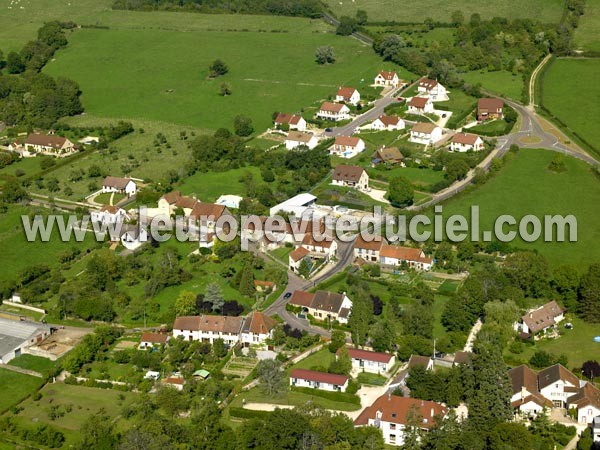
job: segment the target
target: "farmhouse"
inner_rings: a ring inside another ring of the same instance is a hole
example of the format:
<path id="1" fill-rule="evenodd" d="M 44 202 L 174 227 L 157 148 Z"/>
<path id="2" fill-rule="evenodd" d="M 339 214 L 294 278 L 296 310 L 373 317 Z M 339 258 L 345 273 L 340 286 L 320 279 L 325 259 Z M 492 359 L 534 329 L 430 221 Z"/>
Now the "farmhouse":
<path id="1" fill-rule="evenodd" d="M 433 264 L 433 259 L 426 257 L 425 253 L 420 248 L 413 248 L 391 245 L 384 244 L 381 249 L 380 254 L 380 262 L 383 268 L 394 270 L 398 267 L 404 265 L 408 268 L 413 268 L 422 271 L 429 271 Z"/>
<path id="2" fill-rule="evenodd" d="M 538 385 L 540 393 L 546 398 L 551 401 L 554 406 L 563 408 L 566 407 L 568 397 L 577 392 L 584 381 L 581 380 L 563 366 L 558 363 L 543 370 L 538 373 Z"/>
<path id="3" fill-rule="evenodd" d="M 393 165 L 403 162 L 404 156 L 397 147 L 388 147 L 382 146 L 373 154 L 372 159 L 372 164 L 378 164 L 383 163 Z"/>
<path id="4" fill-rule="evenodd" d="M 454 152 L 458 152 L 477 151 L 483 150 L 484 146 L 483 140 L 478 136 L 473 134 L 458 132 L 452 138 L 450 142 L 450 150 Z"/>
<path id="5" fill-rule="evenodd" d="M 336 97 L 336 102 L 343 102 L 348 103 L 353 105 L 357 105 L 360 101 L 361 97 L 359 92 L 355 88 L 349 87 L 340 87 L 337 92 Z"/>
<path id="6" fill-rule="evenodd" d="M 124 210 L 115 206 L 109 205 L 105 205 L 98 211 L 93 211 L 90 213 L 90 217 L 93 222 L 97 222 L 105 224 L 112 224 L 125 221 L 126 220 L 130 220 L 130 218 Z"/>
<path id="7" fill-rule="evenodd" d="M 289 270 L 297 273 L 300 268 L 302 261 L 306 258 L 310 258 L 310 251 L 303 246 L 298 247 L 289 254 L 288 259 Z"/>
<path id="8" fill-rule="evenodd" d="M 303 312 L 311 315 L 319 320 L 337 320 L 341 323 L 346 323 L 352 307 L 352 301 L 344 294 L 334 293 L 320 290 L 315 293 L 310 293 L 296 290 L 293 294 L 289 301 L 290 305 L 301 307 Z"/>
<path id="9" fill-rule="evenodd" d="M 156 347 L 154 346 L 166 345 L 170 337 L 169 335 L 157 333 L 143 332 L 140 341 L 139 349 L 146 349 Z"/>
<path id="10" fill-rule="evenodd" d="M 391 131 L 404 129 L 406 125 L 405 124 L 404 120 L 397 116 L 393 116 L 381 115 L 375 120 L 371 123 L 369 127 L 371 130 L 386 131 Z"/>
<path id="11" fill-rule="evenodd" d="M 109 192 L 122 193 L 126 194 L 127 196 L 131 196 L 135 194 L 137 190 L 137 184 L 132 179 L 119 177 L 107 176 L 104 180 L 102 186 L 102 192 L 105 193 Z"/>
<path id="12" fill-rule="evenodd" d="M 365 148 L 365 144 L 363 140 L 359 138 L 355 137 L 343 136 L 337 136 L 332 147 L 330 149 L 330 154 L 338 156 L 344 158 L 351 158 L 362 152 Z"/>
<path id="13" fill-rule="evenodd" d="M 374 84 L 378 86 L 391 86 L 395 88 L 399 87 L 400 81 L 396 72 L 390 71 L 380 71 L 377 75 L 374 80 Z"/>
<path id="14" fill-rule="evenodd" d="M 27 152 L 38 153 L 54 156 L 66 156 L 75 152 L 77 147 L 67 138 L 59 136 L 34 133 L 30 133 L 25 140 L 24 145 Z"/>
<path id="15" fill-rule="evenodd" d="M 400 446 L 404 444 L 404 434 L 405 430 L 408 426 L 412 426 L 411 422 L 412 410 L 416 409 L 420 418 L 419 428 L 426 431 L 434 426 L 438 417 L 443 419 L 449 410 L 441 404 L 434 402 L 388 394 L 384 394 L 362 412 L 354 422 L 355 426 L 373 426 L 381 430 L 386 444 Z"/>
<path id="16" fill-rule="evenodd" d="M 415 143 L 425 145 L 435 144 L 434 143 L 442 138 L 442 129 L 434 124 L 432 123 L 416 123 L 412 128 L 410 132 L 410 136 L 409 141 Z"/>
<path id="17" fill-rule="evenodd" d="M 289 130 L 306 131 L 307 127 L 307 123 L 303 117 L 299 115 L 295 114 L 291 114 L 279 113 L 276 117 L 274 121 L 275 126 L 280 129 L 285 126 L 289 127 Z"/>
<path id="18" fill-rule="evenodd" d="M 408 113 L 414 114 L 421 115 L 428 113 L 433 113 L 434 109 L 432 101 L 429 97 L 415 97 L 410 98 L 412 99 L 408 103 Z"/>
<path id="19" fill-rule="evenodd" d="M 265 342 L 265 340 L 271 338 L 273 330 L 277 324 L 276 320 L 266 315 L 256 311 L 253 311 L 244 321 L 241 331 L 241 341 L 243 345 L 248 346 L 252 344 L 261 344 Z"/>
<path id="20" fill-rule="evenodd" d="M 502 100 L 495 98 L 479 98 L 477 106 L 477 121 L 483 121 L 493 119 L 502 119 L 503 115 L 503 108 L 504 104 Z"/>
<path id="21" fill-rule="evenodd" d="M 512 391 L 511 404 L 517 414 L 527 417 L 535 417 L 539 414 L 544 411 L 544 408 L 552 408 L 553 404 L 540 393 L 538 389 L 538 377 L 537 373 L 525 365 L 522 365 L 509 370 L 509 375 L 511 379 Z"/>
<path id="22" fill-rule="evenodd" d="M 309 193 L 301 193 L 281 203 L 270 208 L 270 215 L 273 216 L 281 212 L 291 214 L 300 217 L 310 208 L 316 204 L 317 197 Z"/>
<path id="23" fill-rule="evenodd" d="M 20 321 L 6 319 L 0 317 L 0 364 L 6 364 L 14 358 L 19 356 L 24 353 L 27 353 L 27 348 L 33 345 L 38 344 L 51 334 L 52 331 L 50 327 L 36 323 Z"/>
<path id="24" fill-rule="evenodd" d="M 353 369 L 354 369 L 360 372 L 366 372 L 380 374 L 387 374 L 393 367 L 395 363 L 395 356 L 392 354 L 348 347 L 348 354 L 351 359 Z M 341 351 L 341 347 L 337 352 L 338 357 Z"/>
<path id="25" fill-rule="evenodd" d="M 564 318 L 564 311 L 554 300 L 536 309 L 531 311 L 524 315 L 519 321 L 514 324 L 515 331 L 519 331 L 531 337 L 532 335 L 536 340 L 542 335 L 549 333 L 555 330 L 556 324 L 560 323 Z"/>
<path id="26" fill-rule="evenodd" d="M 354 243 L 354 250 L 353 248 L 355 258 L 361 258 L 367 262 L 379 262 L 380 253 L 382 246 L 387 242 L 383 239 L 369 241 L 365 241 L 361 235 L 359 234 Z"/>
<path id="27" fill-rule="evenodd" d="M 600 418 L 600 390 L 591 383 L 587 383 L 579 389 L 577 393 L 571 396 L 567 399 L 568 409 L 577 409 L 577 413 L 578 423 L 585 424 L 592 424 L 595 418 Z"/>
<path id="28" fill-rule="evenodd" d="M 322 119 L 330 120 L 335 121 L 340 121 L 344 120 L 349 119 L 350 109 L 344 104 L 340 103 L 324 102 L 317 113 L 316 116 Z"/>
<path id="29" fill-rule="evenodd" d="M 349 377 L 345 375 L 340 375 L 304 369 L 293 369 L 290 374 L 290 386 L 311 388 L 328 391 L 345 392 L 348 386 Z"/>
<path id="30" fill-rule="evenodd" d="M 419 82 L 418 86 L 418 90 L 419 94 L 423 95 L 427 95 L 433 102 L 443 101 L 448 100 L 447 92 L 446 88 L 437 81 L 427 78 L 422 78 Z"/>
<path id="31" fill-rule="evenodd" d="M 318 141 L 316 137 L 313 133 L 308 132 L 296 131 L 290 131 L 285 141 L 286 149 L 291 150 L 303 146 L 313 149 L 318 145 Z"/>
<path id="32" fill-rule="evenodd" d="M 184 340 L 208 342 L 213 344 L 215 339 L 220 338 L 228 345 L 235 345 L 239 340 L 244 318 L 240 317 L 224 316 L 201 315 L 199 316 L 183 316 L 177 317 L 173 325 L 173 338 L 182 337 Z"/>
<path id="33" fill-rule="evenodd" d="M 339 165 L 334 170 L 332 178 L 332 184 L 337 186 L 352 187 L 361 190 L 366 190 L 369 186 L 369 177 L 366 171 L 361 166 Z"/>

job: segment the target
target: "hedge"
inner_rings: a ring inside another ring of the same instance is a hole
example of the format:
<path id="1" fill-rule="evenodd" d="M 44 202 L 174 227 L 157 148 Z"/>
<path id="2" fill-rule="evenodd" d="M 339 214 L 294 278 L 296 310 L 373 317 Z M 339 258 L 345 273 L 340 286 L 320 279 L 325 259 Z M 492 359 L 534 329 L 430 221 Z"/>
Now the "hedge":
<path id="1" fill-rule="evenodd" d="M 455 129 L 459 127 L 460 123 L 476 108 L 476 104 L 472 104 L 474 105 L 469 109 L 467 109 L 463 110 L 460 114 L 453 113 L 451 117 L 449 119 L 446 125 L 449 128 Z"/>
<path id="2" fill-rule="evenodd" d="M 301 387 L 291 387 L 291 390 L 294 391 L 327 399 L 333 401 L 358 405 L 360 405 L 360 398 L 356 395 L 343 392 L 325 391 L 317 389 Z"/>
<path id="3" fill-rule="evenodd" d="M 231 417 L 246 419 L 255 419 L 253 418 L 261 419 L 265 419 L 272 413 L 268 411 L 263 411 L 246 409 L 241 407 L 235 407 L 231 406 L 229 410 L 229 413 Z"/>

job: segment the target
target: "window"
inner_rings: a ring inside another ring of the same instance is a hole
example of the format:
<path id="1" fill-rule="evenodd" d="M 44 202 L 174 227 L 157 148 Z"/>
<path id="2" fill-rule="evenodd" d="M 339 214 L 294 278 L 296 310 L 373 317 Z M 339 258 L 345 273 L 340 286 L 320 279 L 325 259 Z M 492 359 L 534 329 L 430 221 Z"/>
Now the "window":
<path id="1" fill-rule="evenodd" d="M 396 430 L 396 424 L 392 423 L 390 425 L 390 429 L 392 430 Z"/>
<path id="2" fill-rule="evenodd" d="M 389 435 L 389 439 L 391 442 L 395 442 L 396 440 L 396 436 L 395 434 L 391 434 Z"/>

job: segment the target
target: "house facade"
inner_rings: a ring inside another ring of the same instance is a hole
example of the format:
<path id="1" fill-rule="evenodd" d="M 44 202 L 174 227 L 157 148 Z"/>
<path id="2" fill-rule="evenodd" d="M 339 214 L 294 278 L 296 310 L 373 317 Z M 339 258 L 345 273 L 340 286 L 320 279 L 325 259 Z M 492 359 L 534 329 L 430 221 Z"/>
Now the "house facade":
<path id="1" fill-rule="evenodd" d="M 69 155 L 77 151 L 73 142 L 66 138 L 60 136 L 35 133 L 30 133 L 25 140 L 24 143 L 25 150 L 32 153 L 38 153 L 46 155 L 57 156 L 61 157 Z"/>
<path id="2" fill-rule="evenodd" d="M 137 186 L 136 182 L 129 178 L 115 177 L 111 176 L 107 176 L 104 180 L 102 186 L 102 193 L 123 193 L 130 197 L 137 192 Z"/>
<path id="3" fill-rule="evenodd" d="M 349 87 L 340 87 L 336 94 L 336 102 L 344 102 L 349 104 L 356 105 L 360 102 L 361 98 L 360 93 L 355 88 Z"/>
<path id="4" fill-rule="evenodd" d="M 229 346 L 234 345 L 239 341 L 243 323 L 243 317 L 223 316 L 202 315 L 198 316 L 183 316 L 177 317 L 173 325 L 173 337 L 176 338 L 182 337 L 184 340 L 208 342 L 213 345 L 215 339 L 220 338 Z"/>
<path id="5" fill-rule="evenodd" d="M 369 127 L 371 130 L 384 131 L 391 131 L 400 130 L 404 129 L 406 125 L 404 121 L 400 117 L 396 116 L 391 116 L 381 115 L 370 124 Z"/>
<path id="6" fill-rule="evenodd" d="M 481 121 L 499 119 L 503 119 L 503 108 L 504 104 L 502 100 L 495 98 L 481 98 L 478 100 L 477 111 L 477 120 Z"/>
<path id="7" fill-rule="evenodd" d="M 359 234 L 354 243 L 353 251 L 355 258 L 360 258 L 370 263 L 378 263 L 380 259 L 380 253 L 382 246 L 387 243 L 384 239 L 369 241 L 365 241 L 361 235 Z"/>
<path id="8" fill-rule="evenodd" d="M 122 235 L 121 233 L 120 240 L 121 244 L 128 250 L 136 250 L 148 241 L 148 234 L 146 230 L 137 226 L 128 226 L 126 225 L 121 228 Z"/>
<path id="9" fill-rule="evenodd" d="M 366 171 L 361 166 L 338 165 L 334 170 L 332 178 L 332 184 L 337 186 L 350 187 L 360 190 L 366 190 L 369 186 L 369 177 Z"/>
<path id="10" fill-rule="evenodd" d="M 309 132 L 295 131 L 291 131 L 286 138 L 285 145 L 287 150 L 292 150 L 301 146 L 305 146 L 310 149 L 314 149 L 318 144 L 318 140 L 314 134 Z"/>
<path id="11" fill-rule="evenodd" d="M 563 366 L 558 363 L 543 370 L 538 373 L 538 383 L 539 391 L 546 399 L 550 400 L 555 407 L 565 408 L 567 405 L 567 399 L 575 393 L 577 393 L 583 382 Z"/>
<path id="12" fill-rule="evenodd" d="M 392 71 L 380 71 L 374 79 L 374 84 L 377 86 L 390 86 L 396 88 L 399 86 L 400 81 L 396 72 Z"/>
<path id="13" fill-rule="evenodd" d="M 304 313 L 309 314 L 319 320 L 336 320 L 341 323 L 347 323 L 352 307 L 352 301 L 347 297 L 345 293 L 342 294 L 319 290 L 315 293 L 310 293 L 302 291 L 295 291 L 289 301 L 289 304 L 301 308 Z"/>
<path id="14" fill-rule="evenodd" d="M 367 372 L 377 374 L 387 375 L 389 371 L 393 368 L 396 361 L 395 356 L 391 354 L 347 347 L 348 354 L 352 362 L 352 368 L 357 372 Z M 341 349 L 337 350 L 337 356 L 339 356 Z"/>
<path id="15" fill-rule="evenodd" d="M 444 101 L 448 100 L 447 89 L 436 80 L 434 80 L 427 78 L 423 78 L 419 81 L 418 88 L 418 93 L 424 96 L 428 96 L 433 102 Z"/>
<path id="16" fill-rule="evenodd" d="M 450 145 L 450 150 L 454 152 L 480 151 L 484 149 L 484 143 L 481 137 L 473 134 L 458 132 L 451 138 Z"/>
<path id="17" fill-rule="evenodd" d="M 350 136 L 337 136 L 332 146 L 329 150 L 331 155 L 335 155 L 344 158 L 348 159 L 353 157 L 365 150 L 365 144 L 363 140 L 359 138 Z"/>
<path id="18" fill-rule="evenodd" d="M 433 259 L 427 257 L 421 248 L 413 248 L 384 244 L 380 251 L 380 262 L 383 268 L 394 269 L 406 263 L 407 268 L 413 268 L 420 271 L 429 271 L 433 265 Z"/>
<path id="19" fill-rule="evenodd" d="M 285 125 L 289 126 L 289 130 L 306 131 L 307 127 L 307 123 L 305 119 L 301 116 L 296 114 L 291 114 L 279 113 L 274 120 L 274 124 L 278 129 Z"/>
<path id="20" fill-rule="evenodd" d="M 442 138 L 442 129 L 434 124 L 432 123 L 417 123 L 411 128 L 410 134 L 409 141 L 415 143 L 425 145 L 431 145 L 438 141 Z"/>
<path id="21" fill-rule="evenodd" d="M 592 424 L 593 426 L 596 424 L 595 420 L 600 420 L 600 390 L 591 383 L 585 383 L 578 391 L 578 392 L 568 398 L 567 403 L 569 410 L 573 409 L 577 409 L 577 419 L 578 423 L 588 425 Z"/>
<path id="22" fill-rule="evenodd" d="M 97 222 L 107 224 L 112 224 L 122 222 L 126 220 L 130 220 L 130 218 L 124 210 L 115 206 L 109 205 L 105 205 L 98 211 L 92 211 L 90 214 L 90 218 L 93 222 Z"/>
<path id="23" fill-rule="evenodd" d="M 539 391 L 538 384 L 538 374 L 526 365 L 522 365 L 509 370 L 509 376 L 511 380 L 512 390 L 511 403 L 516 415 L 529 418 L 534 418 L 544 411 L 553 408 L 552 402 L 544 397 Z"/>
<path id="24" fill-rule="evenodd" d="M 312 388 L 326 391 L 339 392 L 345 392 L 348 386 L 349 377 L 345 375 L 340 375 L 304 369 L 293 369 L 290 374 L 290 386 L 297 387 Z"/>
<path id="25" fill-rule="evenodd" d="M 514 324 L 515 331 L 521 332 L 530 337 L 532 336 L 536 339 L 548 334 L 556 329 L 556 325 L 564 319 L 564 310 L 554 301 L 552 301 L 536 309 L 530 311 L 522 317 L 519 321 Z"/>
<path id="26" fill-rule="evenodd" d="M 384 394 L 362 412 L 354 422 L 354 426 L 372 426 L 381 430 L 385 443 L 389 445 L 400 446 L 404 445 L 404 437 L 407 427 L 416 425 L 411 425 L 412 419 L 412 411 L 416 410 L 420 419 L 419 428 L 424 431 L 427 431 L 435 425 L 438 418 L 442 418 L 446 416 L 448 409 L 440 403 L 412 398 L 399 396 L 388 394 Z"/>
<path id="27" fill-rule="evenodd" d="M 414 114 L 421 115 L 428 113 L 433 113 L 434 107 L 432 101 L 429 97 L 415 97 L 417 96 L 411 98 L 407 105 L 408 107 L 408 113 Z"/>
<path id="28" fill-rule="evenodd" d="M 266 315 L 256 311 L 253 311 L 244 321 L 241 331 L 240 337 L 242 344 L 246 346 L 263 344 L 268 339 L 272 338 L 272 334 L 273 330 L 277 324 L 276 320 Z"/>
<path id="29" fill-rule="evenodd" d="M 316 114 L 317 117 L 322 119 L 334 121 L 340 121 L 345 120 L 350 118 L 350 109 L 344 104 L 340 103 L 324 102 L 321 106 L 319 110 Z"/>

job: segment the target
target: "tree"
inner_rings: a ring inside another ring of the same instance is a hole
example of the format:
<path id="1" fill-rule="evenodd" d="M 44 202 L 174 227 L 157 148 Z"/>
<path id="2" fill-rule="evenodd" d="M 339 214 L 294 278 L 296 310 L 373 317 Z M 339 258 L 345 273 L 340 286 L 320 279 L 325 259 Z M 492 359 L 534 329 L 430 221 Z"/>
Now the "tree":
<path id="1" fill-rule="evenodd" d="M 582 366 L 582 373 L 589 379 L 593 382 L 594 378 L 600 377 L 600 363 L 594 360 L 590 360 L 585 362 Z"/>
<path id="2" fill-rule="evenodd" d="M 595 263 L 590 265 L 588 271 L 582 276 L 578 296 L 578 311 L 582 318 L 589 322 L 596 323 L 600 322 L 600 263 Z"/>
<path id="3" fill-rule="evenodd" d="M 346 346 L 342 346 L 339 353 L 336 357 L 330 364 L 328 371 L 335 374 L 345 375 L 349 374 L 352 368 L 352 362 L 349 356 L 348 350 Z"/>
<path id="4" fill-rule="evenodd" d="M 394 323 L 389 320 L 382 320 L 384 321 L 379 321 L 374 325 L 369 333 L 372 347 L 375 351 L 384 352 L 393 350 L 396 342 L 396 331 L 394 325 Z"/>
<path id="5" fill-rule="evenodd" d="M 366 342 L 367 335 L 369 328 L 369 322 L 371 315 L 371 310 L 370 306 L 365 299 L 360 297 L 353 300 L 352 312 L 348 321 L 348 325 L 351 331 L 352 342 L 356 345 L 364 345 Z"/>
<path id="6" fill-rule="evenodd" d="M 516 423 L 500 423 L 492 431 L 489 437 L 489 450 L 503 450 L 507 449 L 516 450 L 528 450 L 532 448 L 531 441 L 531 435 L 523 424 Z"/>
<path id="7" fill-rule="evenodd" d="M 257 366 L 257 373 L 260 384 L 261 387 L 266 394 L 271 397 L 283 391 L 287 386 L 285 374 L 282 369 L 281 364 L 278 360 L 261 360 Z"/>
<path id="8" fill-rule="evenodd" d="M 222 61 L 223 60 L 217 59 L 210 65 L 209 70 L 209 77 L 214 78 L 221 76 L 229 72 L 228 66 Z"/>
<path id="9" fill-rule="evenodd" d="M 397 176 L 390 180 L 388 190 L 387 197 L 391 204 L 396 207 L 400 207 L 400 208 L 412 205 L 414 200 L 414 190 L 412 185 L 409 180 L 401 176 Z"/>
<path id="10" fill-rule="evenodd" d="M 207 285 L 205 295 L 205 301 L 211 304 L 213 311 L 217 311 L 221 309 L 224 303 L 221 287 L 216 283 L 211 283 Z"/>
<path id="11" fill-rule="evenodd" d="M 82 425 L 79 433 L 80 437 L 80 441 L 76 448 L 83 450 L 89 449 L 110 450 L 116 448 L 117 438 L 114 432 L 114 423 L 102 407 L 97 413 L 90 415 Z"/>
<path id="12" fill-rule="evenodd" d="M 449 181 L 453 182 L 457 180 L 461 180 L 465 178 L 469 170 L 469 165 L 464 160 L 460 159 L 454 159 L 448 163 L 446 167 L 446 176 Z"/>
<path id="13" fill-rule="evenodd" d="M 6 67 L 7 71 L 11 74 L 15 74 L 22 73 L 25 69 L 25 64 L 22 60 L 19 54 L 13 51 L 7 54 Z"/>
<path id="14" fill-rule="evenodd" d="M 404 431 L 404 443 L 402 448 L 408 450 L 419 450 L 421 447 L 420 443 L 422 438 L 422 428 L 423 418 L 416 404 L 412 404 L 406 415 L 406 427 Z"/>
<path id="15" fill-rule="evenodd" d="M 531 358 L 530 357 L 529 363 L 532 367 L 540 369 L 548 367 L 554 364 L 555 360 L 553 356 L 547 352 L 542 350 L 540 350 L 535 352 Z"/>
<path id="16" fill-rule="evenodd" d="M 465 18 L 463 12 L 459 10 L 452 12 L 452 23 L 455 25 L 459 25 L 463 23 Z"/>
<path id="17" fill-rule="evenodd" d="M 345 332 L 340 330 L 334 330 L 332 333 L 330 342 L 328 348 L 331 353 L 336 353 L 338 349 L 345 345 L 346 337 Z"/>
<path id="18" fill-rule="evenodd" d="M 247 116 L 243 115 L 239 115 L 234 118 L 234 130 L 236 135 L 243 137 L 251 135 L 254 130 L 251 118 Z"/>
<path id="19" fill-rule="evenodd" d="M 242 294 L 248 297 L 252 297 L 255 293 L 254 280 L 254 275 L 251 264 L 244 264 L 240 281 L 239 290 Z"/>
<path id="20" fill-rule="evenodd" d="M 551 284 L 552 288 L 561 296 L 564 306 L 571 311 L 575 311 L 577 308 L 577 295 L 580 282 L 580 277 L 577 268 L 571 265 L 562 265 L 554 269 Z"/>
<path id="21" fill-rule="evenodd" d="M 298 274 L 303 277 L 307 279 L 308 279 L 312 270 L 312 265 L 311 261 L 307 258 L 303 258 L 298 268 Z"/>
<path id="22" fill-rule="evenodd" d="M 357 26 L 356 20 L 354 18 L 347 16 L 341 16 L 339 24 L 336 30 L 336 34 L 344 36 L 350 35 L 356 30 Z"/>
<path id="23" fill-rule="evenodd" d="M 224 82 L 220 85 L 220 89 L 219 94 L 224 97 L 232 94 L 229 84 Z"/>
<path id="24" fill-rule="evenodd" d="M 193 315 L 197 313 L 196 304 L 196 297 L 193 292 L 187 291 L 181 291 L 176 300 L 175 305 L 176 316 L 186 316 Z"/>
<path id="25" fill-rule="evenodd" d="M 316 49 L 315 55 L 315 59 L 317 63 L 321 65 L 334 63 L 336 59 L 333 47 L 329 46 L 321 46 Z"/>
<path id="26" fill-rule="evenodd" d="M 356 11 L 356 23 L 361 26 L 366 25 L 368 21 L 368 15 L 366 11 L 364 10 L 360 10 L 360 9 Z"/>
<path id="27" fill-rule="evenodd" d="M 27 193 L 22 187 L 17 178 L 13 177 L 8 177 L 4 184 L 2 188 L 2 192 L 0 195 L 0 201 L 7 203 L 17 203 L 21 201 L 25 200 L 29 197 Z"/>

